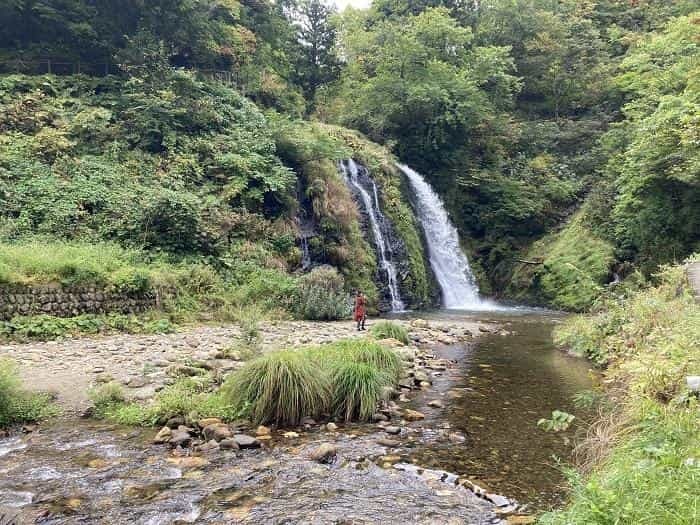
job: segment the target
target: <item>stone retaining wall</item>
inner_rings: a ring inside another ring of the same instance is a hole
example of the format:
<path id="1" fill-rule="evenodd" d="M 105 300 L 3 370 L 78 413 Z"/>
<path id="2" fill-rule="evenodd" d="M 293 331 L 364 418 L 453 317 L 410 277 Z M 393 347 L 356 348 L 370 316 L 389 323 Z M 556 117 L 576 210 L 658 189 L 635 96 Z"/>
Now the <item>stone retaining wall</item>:
<path id="1" fill-rule="evenodd" d="M 129 293 L 105 290 L 95 286 L 76 286 L 66 287 L 56 284 L 29 286 L 9 285 L 0 286 L 0 320 L 8 320 L 15 316 L 20 316 L 45 314 L 61 317 L 69 317 L 88 313 L 97 314 L 114 312 L 119 313 L 136 313 L 160 306 L 160 296 L 155 292 Z"/>

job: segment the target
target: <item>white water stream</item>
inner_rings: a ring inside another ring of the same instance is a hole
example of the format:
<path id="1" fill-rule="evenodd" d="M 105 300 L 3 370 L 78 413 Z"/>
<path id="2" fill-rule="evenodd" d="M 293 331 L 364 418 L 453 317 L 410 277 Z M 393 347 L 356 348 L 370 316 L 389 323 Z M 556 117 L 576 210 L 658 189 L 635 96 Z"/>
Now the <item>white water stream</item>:
<path id="1" fill-rule="evenodd" d="M 405 305 L 401 298 L 398 284 L 397 271 L 393 261 L 391 248 L 386 239 L 384 229 L 386 222 L 380 207 L 376 185 L 363 166 L 359 166 L 352 158 L 340 163 L 340 169 L 346 181 L 359 197 L 369 218 L 381 271 L 385 274 L 391 301 L 391 308 L 393 312 L 404 311 Z M 362 181 L 360 177 L 361 172 L 366 181 Z"/>
<path id="2" fill-rule="evenodd" d="M 424 230 L 431 266 L 441 288 L 444 307 L 450 309 L 479 310 L 494 310 L 500 308 L 495 304 L 480 298 L 478 287 L 467 258 L 460 246 L 458 232 L 451 222 L 441 199 L 421 175 L 406 165 L 398 164 L 399 168 L 406 176 L 415 194 L 417 214 Z"/>

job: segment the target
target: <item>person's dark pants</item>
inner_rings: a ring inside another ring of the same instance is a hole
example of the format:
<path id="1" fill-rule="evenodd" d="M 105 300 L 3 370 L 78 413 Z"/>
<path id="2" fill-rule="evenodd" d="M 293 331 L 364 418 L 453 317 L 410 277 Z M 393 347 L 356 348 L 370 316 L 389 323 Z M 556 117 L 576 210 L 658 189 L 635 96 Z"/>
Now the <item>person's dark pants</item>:
<path id="1" fill-rule="evenodd" d="M 367 319 L 363 316 L 360 320 L 357 321 L 357 329 L 358 331 L 362 330 L 366 330 L 365 325 L 365 319 Z"/>

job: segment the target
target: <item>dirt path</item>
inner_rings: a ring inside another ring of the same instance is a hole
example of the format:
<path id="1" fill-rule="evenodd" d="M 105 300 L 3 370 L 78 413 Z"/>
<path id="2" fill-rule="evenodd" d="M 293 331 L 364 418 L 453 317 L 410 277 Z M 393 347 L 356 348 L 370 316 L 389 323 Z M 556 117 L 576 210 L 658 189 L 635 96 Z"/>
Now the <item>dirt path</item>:
<path id="1" fill-rule="evenodd" d="M 89 405 L 88 392 L 94 384 L 114 380 L 126 385 L 129 394 L 136 399 L 148 399 L 170 381 L 178 368 L 196 364 L 217 369 L 224 374 L 242 366 L 245 356 L 234 352 L 224 355 L 223 349 L 235 347 L 240 333 L 236 325 L 200 326 L 172 334 L 152 335 L 136 335 L 124 334 L 94 338 L 82 338 L 57 341 L 0 345 L 0 357 L 10 357 L 19 364 L 20 372 L 26 386 L 34 390 L 54 392 L 58 402 L 69 412 L 80 412 Z M 362 336 L 367 332 L 358 333 L 350 321 L 335 322 L 285 322 L 267 323 L 261 326 L 263 351 L 301 345 L 325 343 L 344 338 Z M 431 321 L 429 326 L 411 326 L 411 335 L 418 342 L 425 344 L 478 335 L 481 324 L 474 322 L 447 322 Z"/>
<path id="2" fill-rule="evenodd" d="M 694 291 L 696 300 L 698 302 L 700 302 L 700 262 L 688 264 L 687 273 L 690 284 Z"/>

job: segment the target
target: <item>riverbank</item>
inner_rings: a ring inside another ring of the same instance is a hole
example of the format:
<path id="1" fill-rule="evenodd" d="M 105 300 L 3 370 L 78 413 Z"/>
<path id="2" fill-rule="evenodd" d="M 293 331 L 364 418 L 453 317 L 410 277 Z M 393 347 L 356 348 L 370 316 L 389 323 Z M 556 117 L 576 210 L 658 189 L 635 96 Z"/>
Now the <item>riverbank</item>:
<path id="1" fill-rule="evenodd" d="M 0 357 L 8 357 L 18 362 L 20 375 L 29 389 L 53 392 L 59 405 L 69 413 L 78 413 L 89 406 L 88 391 L 95 385 L 115 381 L 124 385 L 130 397 L 144 401 L 152 398 L 155 393 L 171 382 L 173 376 L 189 371 L 185 367 L 199 367 L 225 374 L 241 367 L 253 354 L 240 344 L 241 330 L 236 324 L 189 328 L 173 334 L 145 335 L 124 334 L 97 338 L 84 338 L 34 343 L 0 345 Z M 350 337 L 364 337 L 367 332 L 358 332 L 352 322 L 280 321 L 260 324 L 260 352 L 272 350 L 327 343 Z M 472 339 L 497 328 L 477 321 L 456 320 L 448 322 L 433 321 L 429 323 L 403 322 L 409 329 L 412 342 L 419 345 L 450 344 Z"/>
<path id="2" fill-rule="evenodd" d="M 22 358 L 23 376 L 36 374 L 43 365 L 68 374 L 55 384 L 57 400 L 65 409 L 64 417 L 41 425 L 31 433 L 2 440 L 0 447 L 0 469 L 5 475 L 0 485 L 0 508 L 11 509 L 21 523 L 42 519 L 48 523 L 68 523 L 79 518 L 93 524 L 108 515 L 114 522 L 153 523 L 192 522 L 219 523 L 273 522 L 282 518 L 297 523 L 336 523 L 351 516 L 353 523 L 393 523 L 396 519 L 418 523 L 497 523 L 502 520 L 493 510 L 511 503 L 505 498 L 487 493 L 454 476 L 445 484 L 442 473 L 400 466 L 401 456 L 391 452 L 405 442 L 410 446 L 432 425 L 424 425 L 424 414 L 390 403 L 383 419 L 378 416 L 374 425 L 326 425 L 309 422 L 296 429 L 271 429 L 268 435 L 258 435 L 253 427 L 240 429 L 255 437 L 255 445 L 237 450 L 201 447 L 181 450 L 151 443 L 157 429 L 135 429 L 74 418 L 88 400 L 67 385 L 81 374 L 94 382 L 105 374 L 115 375 L 130 388 L 128 393 L 158 391 L 161 369 L 152 360 L 155 355 L 174 366 L 194 366 L 194 356 L 208 359 L 200 364 L 222 363 L 218 353 L 238 335 L 235 327 L 204 327 L 181 334 L 172 334 L 161 340 L 126 336 L 35 345 L 12 345 L 2 350 Z M 410 401 L 411 392 L 428 390 L 433 379 L 451 366 L 426 348 L 437 345 L 451 345 L 496 330 L 495 323 L 414 320 L 406 323 L 414 346 L 403 346 L 401 352 L 409 363 L 410 384 L 400 384 L 402 405 Z M 279 323 L 263 326 L 263 351 L 285 345 L 309 345 L 357 334 L 350 323 Z M 333 446 L 335 460 L 323 465 L 312 459 L 313 453 L 320 445 Z M 149 385 L 135 386 L 130 374 L 146 364 L 155 368 L 137 377 L 149 378 Z M 162 357 L 163 348 L 175 349 L 173 362 Z M 37 355 L 54 357 L 37 362 Z M 57 368 L 56 359 L 67 357 Z"/>
<path id="3" fill-rule="evenodd" d="M 605 376 L 606 392 L 590 397 L 600 412 L 600 419 L 590 427 L 587 438 L 578 448 L 578 472 L 571 472 L 572 496 L 567 508 L 541 517 L 541 524 L 564 525 L 575 523 L 605 523 L 663 525 L 689 525 L 700 523 L 700 406 L 697 387 L 693 388 L 687 377 L 700 375 L 700 305 L 696 302 L 683 265 L 664 269 L 658 277 L 658 285 L 622 296 L 619 292 L 595 315 L 572 318 L 556 335 L 560 343 L 606 367 Z"/>

